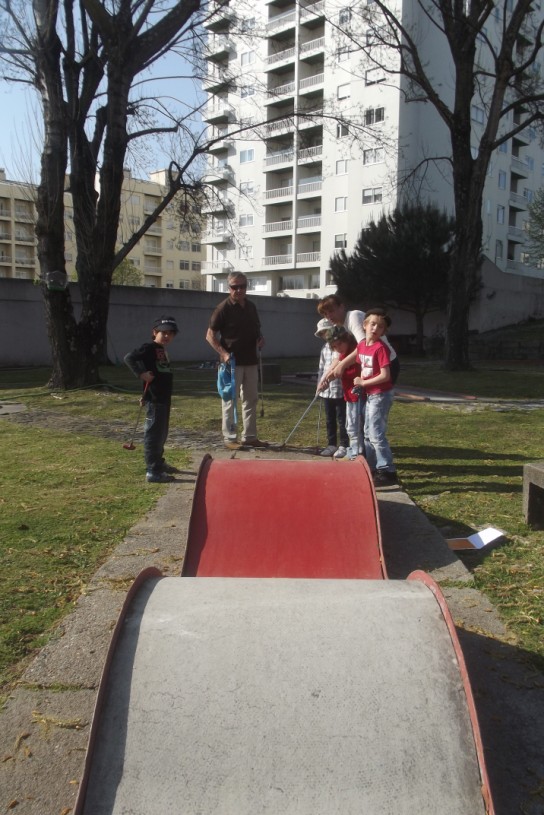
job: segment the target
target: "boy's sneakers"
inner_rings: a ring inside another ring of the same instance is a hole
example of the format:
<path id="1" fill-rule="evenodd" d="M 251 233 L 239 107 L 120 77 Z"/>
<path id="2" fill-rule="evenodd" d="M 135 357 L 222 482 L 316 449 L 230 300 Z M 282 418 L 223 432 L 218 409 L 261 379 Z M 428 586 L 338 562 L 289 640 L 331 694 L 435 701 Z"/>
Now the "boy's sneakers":
<path id="1" fill-rule="evenodd" d="M 242 445 L 238 441 L 234 439 L 235 440 L 225 440 L 224 444 L 227 449 L 232 450 L 238 450 L 242 449 Z"/>
<path id="2" fill-rule="evenodd" d="M 176 474 L 180 473 L 180 470 L 174 466 L 169 464 L 165 462 L 162 467 L 162 471 L 163 473 L 172 474 Z"/>
<path id="3" fill-rule="evenodd" d="M 333 457 L 333 454 L 336 457 L 337 446 L 329 445 L 327 447 L 322 450 L 321 449 L 320 456 L 325 457 Z"/>
<path id="4" fill-rule="evenodd" d="M 150 483 L 169 483 L 175 480 L 173 476 L 168 474 L 165 472 L 156 472 L 148 471 L 146 474 L 146 481 Z"/>
<path id="5" fill-rule="evenodd" d="M 356 460 L 358 454 L 356 449 L 352 448 L 353 447 L 348 447 L 346 451 L 346 456 L 349 461 L 353 461 Z"/>
<path id="6" fill-rule="evenodd" d="M 398 477 L 396 471 L 389 471 L 382 469 L 374 472 L 372 476 L 374 485 L 376 488 L 381 487 L 386 487 L 393 486 L 398 484 Z"/>
<path id="7" fill-rule="evenodd" d="M 343 446 L 339 446 L 333 456 L 334 459 L 340 459 L 345 457 L 347 453 L 347 449 Z"/>

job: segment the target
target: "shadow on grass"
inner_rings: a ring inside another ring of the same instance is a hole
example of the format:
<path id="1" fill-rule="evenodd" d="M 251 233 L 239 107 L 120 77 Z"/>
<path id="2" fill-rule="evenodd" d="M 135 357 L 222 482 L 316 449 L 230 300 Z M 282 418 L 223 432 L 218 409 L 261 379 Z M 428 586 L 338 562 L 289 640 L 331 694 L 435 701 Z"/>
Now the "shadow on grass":
<path id="1" fill-rule="evenodd" d="M 479 450 L 473 447 L 469 448 L 458 447 L 432 446 L 416 446 L 394 445 L 395 458 L 404 457 L 418 459 L 431 462 L 445 460 L 455 461 L 476 460 L 489 461 L 493 460 L 518 461 L 522 462 L 533 460 L 533 458 L 512 454 L 508 454 Z"/>
<path id="2" fill-rule="evenodd" d="M 544 789 L 541 782 L 544 777 L 544 753 L 541 748 L 544 729 L 544 666 L 535 659 L 535 655 L 495 639 L 461 629 L 457 630 L 473 692 L 484 748 L 486 763 L 496 815 L 511 815 L 518 812 L 527 815 L 541 815 L 544 810 Z"/>

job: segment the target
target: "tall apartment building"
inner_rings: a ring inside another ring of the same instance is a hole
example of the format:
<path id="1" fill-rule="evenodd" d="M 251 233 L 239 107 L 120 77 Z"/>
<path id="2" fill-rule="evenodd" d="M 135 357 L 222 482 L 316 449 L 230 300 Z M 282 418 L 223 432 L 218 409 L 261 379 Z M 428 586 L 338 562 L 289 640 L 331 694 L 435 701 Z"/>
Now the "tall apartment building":
<path id="1" fill-rule="evenodd" d="M 449 137 L 431 104 L 405 104 L 400 75 L 386 75 L 376 63 L 363 63 L 352 42 L 372 36 L 372 30 L 352 29 L 361 23 L 345 0 L 263 0 L 252 9 L 246 0 L 223 0 L 210 5 L 214 13 L 208 18 L 205 51 L 207 70 L 205 90 L 210 94 L 204 116 L 212 143 L 206 180 L 213 192 L 207 205 L 208 227 L 202 238 L 207 247 L 208 289 L 225 290 L 226 273 L 234 268 L 247 274 L 253 293 L 317 298 L 335 289 L 328 276 L 329 258 L 340 248 L 351 250 L 365 225 L 396 206 L 403 191 L 398 182 L 430 155 L 450 155 Z M 544 153 L 534 130 L 529 128 L 501 146 L 490 164 L 484 202 L 484 253 L 501 273 L 542 277 L 542 271 L 530 267 L 524 247 L 524 229 L 533 192 L 542 185 Z M 434 77 L 443 76 L 444 95 L 452 94 L 451 66 L 444 54 L 444 45 L 418 5 L 404 2 L 403 14 L 420 15 L 421 61 L 432 64 Z M 421 199 L 453 211 L 452 184 L 447 163 L 429 163 L 417 181 Z M 486 37 L 499 36 L 504 8 L 502 3 L 489 18 Z M 475 138 L 486 118 L 476 96 L 471 111 Z"/>
<path id="2" fill-rule="evenodd" d="M 128 258 L 141 273 L 142 285 L 150 287 L 193 289 L 202 289 L 202 265 L 205 253 L 201 240 L 202 221 L 198 205 L 190 205 L 182 219 L 175 199 L 163 213 L 129 254 Z M 5 170 L 0 170 L 0 277 L 34 279 L 39 275 L 34 228 L 36 217 L 35 203 L 36 186 L 7 180 Z M 150 175 L 150 180 L 135 179 L 127 169 L 123 186 L 119 235 L 119 247 L 140 226 L 161 200 L 166 187 L 164 170 Z M 73 224 L 73 211 L 71 194 L 65 193 L 65 250 L 66 270 L 70 279 L 75 280 L 76 245 Z"/>

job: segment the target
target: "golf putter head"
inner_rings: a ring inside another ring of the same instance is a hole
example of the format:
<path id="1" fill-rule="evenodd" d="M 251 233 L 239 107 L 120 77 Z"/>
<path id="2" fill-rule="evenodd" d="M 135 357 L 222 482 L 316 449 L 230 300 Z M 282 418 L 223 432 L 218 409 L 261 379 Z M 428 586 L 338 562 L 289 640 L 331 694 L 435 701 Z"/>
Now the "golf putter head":
<path id="1" fill-rule="evenodd" d="M 135 446 L 132 442 L 128 442 L 123 444 L 123 448 L 127 450 L 135 450 Z"/>

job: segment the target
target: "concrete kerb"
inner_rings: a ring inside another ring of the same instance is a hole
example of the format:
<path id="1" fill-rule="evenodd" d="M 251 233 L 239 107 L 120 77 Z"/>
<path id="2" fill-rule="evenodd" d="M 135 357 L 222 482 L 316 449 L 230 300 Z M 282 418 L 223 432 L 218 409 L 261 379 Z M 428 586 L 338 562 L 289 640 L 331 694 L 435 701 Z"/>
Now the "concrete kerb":
<path id="1" fill-rule="evenodd" d="M 153 511 L 134 526 L 90 582 L 72 613 L 64 620 L 53 639 L 37 654 L 1 714 L 0 753 L 0 807 L 26 815 L 67 815 L 73 808 L 81 775 L 97 689 L 113 629 L 129 586 L 141 569 L 154 565 L 166 575 L 179 575 L 182 565 L 194 484 L 201 456 L 197 455 L 188 471 L 181 473 L 157 503 Z M 482 709 L 485 720 L 484 743 L 488 742 L 492 785 L 505 804 L 496 806 L 496 815 L 511 815 L 524 802 L 535 773 L 544 776 L 544 759 L 538 761 L 541 726 L 544 721 L 544 703 L 536 704 L 522 661 L 517 660 L 499 638 L 506 641 L 507 633 L 490 603 L 478 591 L 463 585 L 471 578 L 467 569 L 448 548 L 442 536 L 400 489 L 383 491 L 378 497 L 385 558 L 391 579 L 402 579 L 415 568 L 423 568 L 440 581 L 449 581 L 445 591 L 454 619 L 468 631 L 463 644 L 471 656 L 469 671 L 477 697 L 487 688 L 488 676 L 480 673 L 486 659 L 490 671 L 496 666 L 489 649 L 501 652 L 497 660 L 508 661 L 509 681 L 493 689 L 493 704 L 508 704 L 508 739 L 497 723 L 497 712 L 486 693 Z M 237 458 L 276 458 L 278 454 L 260 450 L 235 453 Z M 511 732 L 519 710 L 525 733 Z M 519 741 L 520 756 L 509 754 L 511 741 Z M 313 458 L 307 455 L 283 453 L 282 458 Z M 216 451 L 215 457 L 233 457 L 226 451 Z M 498 762 L 493 740 L 498 738 L 500 749 Z M 543 809 L 524 809 L 530 815 L 535 815 Z M 502 766 L 509 760 L 509 772 L 504 774 Z M 532 726 L 527 720 L 526 710 L 531 710 Z M 516 688 L 511 683 L 512 676 L 516 677 Z"/>

